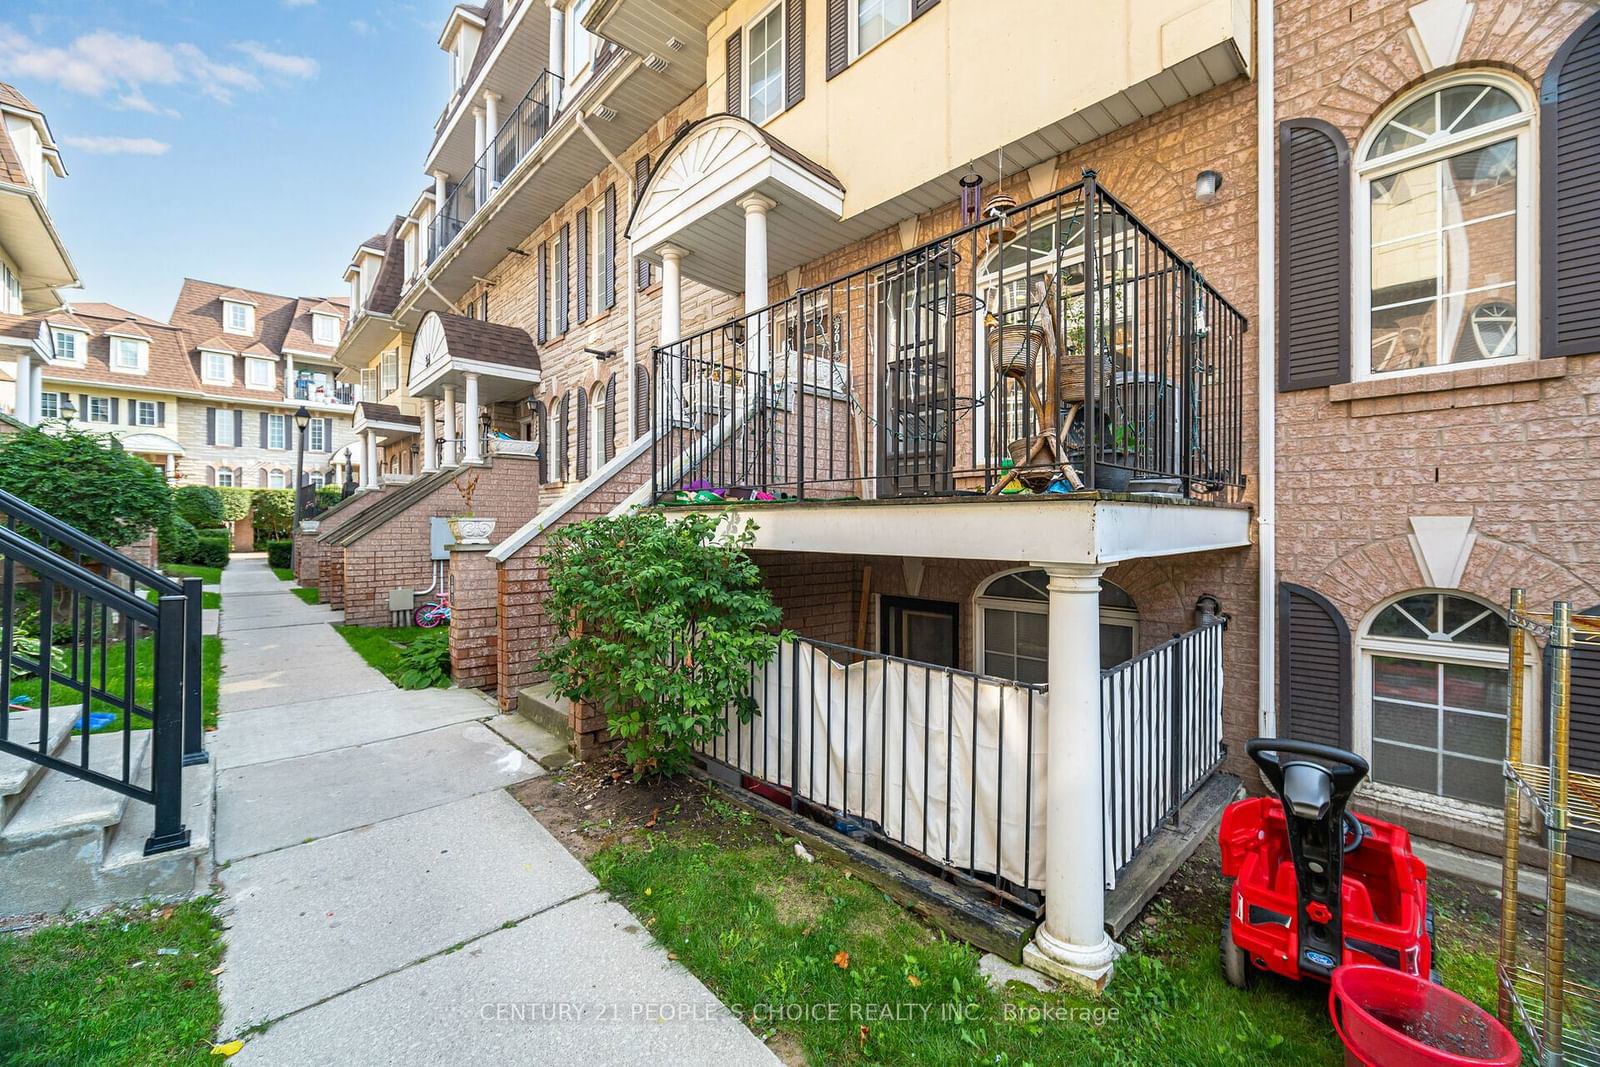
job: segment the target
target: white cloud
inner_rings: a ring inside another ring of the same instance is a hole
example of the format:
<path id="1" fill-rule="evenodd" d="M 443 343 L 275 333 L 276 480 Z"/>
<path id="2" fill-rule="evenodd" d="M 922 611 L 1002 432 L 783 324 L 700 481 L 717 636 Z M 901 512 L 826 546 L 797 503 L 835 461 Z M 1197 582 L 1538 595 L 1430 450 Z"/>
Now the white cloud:
<path id="1" fill-rule="evenodd" d="M 188 43 L 167 44 L 136 36 L 102 30 L 80 35 L 64 47 L 41 44 L 6 25 L 0 23 L 0 69 L 22 81 L 51 82 L 77 94 L 99 97 L 115 89 L 122 108 L 165 114 L 145 93 L 146 86 L 187 87 L 222 103 L 230 102 L 235 91 L 255 91 L 261 84 L 257 75 L 244 67 L 211 59 L 200 48 Z"/>
<path id="2" fill-rule="evenodd" d="M 367 21 L 363 19 L 357 18 L 350 21 L 351 28 L 357 33 L 363 35 L 370 35 L 376 32 L 374 27 Z"/>
<path id="3" fill-rule="evenodd" d="M 172 118 L 177 118 L 181 117 L 179 112 L 175 109 L 155 104 L 140 89 L 134 89 L 126 93 L 119 95 L 117 99 L 117 105 L 120 109 L 135 111 Z"/>
<path id="4" fill-rule="evenodd" d="M 316 60 L 308 57 L 275 52 L 255 41 L 244 41 L 232 45 L 235 49 L 247 55 L 258 65 L 265 70 L 285 76 L 299 78 L 313 78 L 319 73 L 319 66 Z"/>
<path id="5" fill-rule="evenodd" d="M 314 6 L 319 0 L 281 0 L 283 6 L 291 8 Z"/>
<path id="6" fill-rule="evenodd" d="M 94 136 L 66 136 L 61 139 L 67 146 L 91 153 L 112 155 L 117 154 L 155 156 L 164 155 L 170 148 L 171 144 L 147 137 Z"/>

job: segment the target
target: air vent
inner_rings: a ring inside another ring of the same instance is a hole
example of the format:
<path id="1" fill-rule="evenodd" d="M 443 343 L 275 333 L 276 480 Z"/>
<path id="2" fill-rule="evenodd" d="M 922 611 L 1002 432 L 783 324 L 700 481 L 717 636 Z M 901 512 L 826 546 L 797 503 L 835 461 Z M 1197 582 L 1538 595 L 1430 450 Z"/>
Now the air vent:
<path id="1" fill-rule="evenodd" d="M 667 43 L 668 47 L 675 51 L 682 51 L 685 47 L 684 42 L 677 37 L 673 36 L 668 38 Z"/>
<path id="2" fill-rule="evenodd" d="M 609 122 L 617 118 L 618 113 L 615 109 L 603 104 L 598 104 L 589 110 L 590 117 Z"/>
<path id="3" fill-rule="evenodd" d="M 652 53 L 644 58 L 643 65 L 648 69 L 659 74 L 664 74 L 670 66 L 670 62 L 656 54 Z"/>

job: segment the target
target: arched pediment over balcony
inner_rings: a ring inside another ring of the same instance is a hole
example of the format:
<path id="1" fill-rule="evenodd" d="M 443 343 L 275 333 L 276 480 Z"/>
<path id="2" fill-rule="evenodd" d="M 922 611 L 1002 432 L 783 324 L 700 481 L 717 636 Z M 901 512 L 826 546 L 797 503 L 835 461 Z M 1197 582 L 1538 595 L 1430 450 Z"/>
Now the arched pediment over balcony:
<path id="1" fill-rule="evenodd" d="M 742 291 L 745 278 L 744 216 L 752 196 L 767 204 L 768 268 L 774 274 L 817 258 L 837 247 L 845 190 L 835 175 L 742 117 L 719 113 L 685 127 L 664 150 L 638 197 L 626 232 L 639 256 L 658 262 L 664 246 L 680 250 L 684 275 L 729 292 Z"/>
<path id="2" fill-rule="evenodd" d="M 532 338 L 521 328 L 433 311 L 423 317 L 414 336 L 408 382 L 408 395 L 421 398 L 441 398 L 445 387 L 464 387 L 468 376 L 477 376 L 479 401 L 484 404 L 520 399 L 533 392 L 541 380 L 540 357 Z"/>

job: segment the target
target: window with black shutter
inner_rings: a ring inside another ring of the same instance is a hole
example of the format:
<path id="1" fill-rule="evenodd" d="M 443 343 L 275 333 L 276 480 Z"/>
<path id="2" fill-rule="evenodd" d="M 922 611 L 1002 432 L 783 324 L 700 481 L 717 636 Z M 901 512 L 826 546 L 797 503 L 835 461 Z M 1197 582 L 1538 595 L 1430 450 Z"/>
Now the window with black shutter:
<path id="1" fill-rule="evenodd" d="M 1280 124 L 1279 381 L 1280 392 L 1319 387 L 1350 381 L 1350 335 L 1351 295 L 1350 162 L 1347 142 L 1336 128 L 1320 119 L 1291 119 Z"/>
<path id="2" fill-rule="evenodd" d="M 1547 70 L 1540 92 L 1541 246 L 1542 349 L 1545 356 L 1583 355 L 1600 351 L 1600 259 L 1593 252 L 1600 244 L 1600 95 L 1600 16 L 1598 12 L 1582 24 L 1559 49 Z"/>
<path id="3" fill-rule="evenodd" d="M 589 406 L 583 391 L 576 391 L 575 402 L 577 407 L 576 428 L 576 480 L 581 481 L 588 476 L 589 443 Z"/>
<path id="4" fill-rule="evenodd" d="M 640 364 L 635 366 L 634 377 L 633 413 L 634 437 L 642 437 L 649 431 L 651 417 L 650 372 L 646 366 Z"/>
<path id="5" fill-rule="evenodd" d="M 537 342 L 544 343 L 549 339 L 549 315 L 550 293 L 549 262 L 549 242 L 541 242 L 538 248 L 537 275 Z"/>
<path id="6" fill-rule="evenodd" d="M 742 99 L 742 69 L 743 65 L 742 50 L 743 28 L 736 28 L 727 38 L 725 48 L 726 72 L 726 81 L 725 108 L 728 113 L 736 115 L 743 114 Z"/>
<path id="7" fill-rule="evenodd" d="M 802 101 L 805 95 L 805 0 L 785 0 L 785 107 L 791 107 Z"/>
<path id="8" fill-rule="evenodd" d="M 1349 628 L 1338 609 L 1318 592 L 1295 584 L 1279 583 L 1278 653 L 1278 735 L 1348 749 L 1352 746 L 1351 640 Z"/>
<path id="9" fill-rule="evenodd" d="M 825 56 L 826 62 L 826 78 L 830 80 L 839 74 L 849 65 L 849 0 L 826 0 Z"/>
<path id="10" fill-rule="evenodd" d="M 587 322 L 589 314 L 588 300 L 589 294 L 590 246 L 590 211 L 586 209 L 578 213 L 576 220 L 576 318 L 579 323 Z"/>
<path id="11" fill-rule="evenodd" d="M 600 277 L 602 310 L 609 310 L 616 305 L 616 189 L 614 184 L 608 184 L 603 197 L 602 211 Z"/>
<path id="12" fill-rule="evenodd" d="M 636 206 L 650 177 L 650 157 L 647 152 L 635 162 L 633 185 L 633 204 Z M 635 285 L 642 290 L 648 288 L 651 283 L 652 267 L 651 263 L 641 257 L 636 262 L 636 274 Z"/>
<path id="13" fill-rule="evenodd" d="M 555 334 L 560 335 L 567 331 L 569 324 L 569 254 L 571 235 L 570 224 L 564 224 L 560 231 L 556 248 L 555 265 L 556 276 L 555 291 Z"/>
<path id="14" fill-rule="evenodd" d="M 601 463 L 609 462 L 615 455 L 616 421 L 617 389 L 616 374 L 612 373 L 607 379 L 604 396 L 603 419 L 603 455 L 599 458 Z"/>

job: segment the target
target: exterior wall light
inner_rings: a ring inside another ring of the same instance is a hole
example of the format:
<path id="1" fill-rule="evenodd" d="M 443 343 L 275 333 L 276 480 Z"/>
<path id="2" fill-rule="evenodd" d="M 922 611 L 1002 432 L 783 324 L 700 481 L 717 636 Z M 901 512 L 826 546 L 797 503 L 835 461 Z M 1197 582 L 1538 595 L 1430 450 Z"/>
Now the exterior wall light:
<path id="1" fill-rule="evenodd" d="M 1202 171 L 1197 175 L 1195 183 L 1195 196 L 1198 201 L 1203 204 L 1209 203 L 1215 199 L 1223 183 L 1223 176 L 1219 171 L 1207 169 Z"/>

